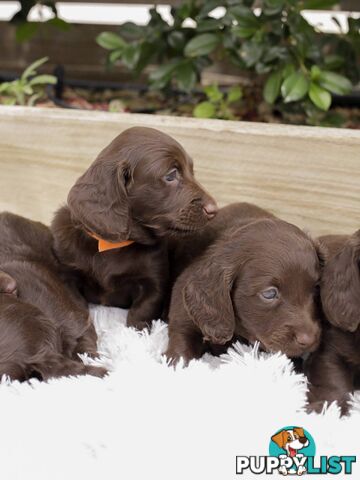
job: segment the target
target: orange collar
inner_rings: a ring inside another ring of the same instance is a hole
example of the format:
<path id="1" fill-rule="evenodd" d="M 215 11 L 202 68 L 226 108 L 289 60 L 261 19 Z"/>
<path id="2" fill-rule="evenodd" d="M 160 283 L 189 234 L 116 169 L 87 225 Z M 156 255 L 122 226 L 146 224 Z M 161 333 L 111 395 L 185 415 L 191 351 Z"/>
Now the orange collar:
<path id="1" fill-rule="evenodd" d="M 89 232 L 87 232 L 90 236 L 98 241 L 98 252 L 102 252 L 115 249 L 126 247 L 136 242 L 129 240 L 128 240 L 120 242 L 110 242 L 101 238 L 96 235 Z"/>

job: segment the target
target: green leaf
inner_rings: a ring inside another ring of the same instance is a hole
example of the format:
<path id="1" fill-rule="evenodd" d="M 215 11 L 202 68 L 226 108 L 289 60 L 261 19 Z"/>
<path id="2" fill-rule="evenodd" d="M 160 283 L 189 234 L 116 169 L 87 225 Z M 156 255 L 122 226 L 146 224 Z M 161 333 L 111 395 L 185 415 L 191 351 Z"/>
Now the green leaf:
<path id="1" fill-rule="evenodd" d="M 176 63 L 173 61 L 166 64 L 162 65 L 152 72 L 149 77 L 153 81 L 158 81 L 172 73 L 175 68 L 177 67 L 178 63 L 179 62 Z"/>
<path id="2" fill-rule="evenodd" d="M 41 98 L 43 96 L 43 92 L 39 92 L 37 93 L 32 95 L 28 100 L 27 105 L 30 106 L 34 106 L 37 100 Z"/>
<path id="3" fill-rule="evenodd" d="M 17 26 L 16 31 L 15 37 L 17 42 L 21 43 L 30 39 L 35 35 L 38 29 L 38 23 L 36 22 L 24 22 L 26 23 L 22 23 Z"/>
<path id="4" fill-rule="evenodd" d="M 237 36 L 241 38 L 248 38 L 254 35 L 258 31 L 260 24 L 259 20 L 254 14 L 252 9 L 239 5 L 233 7 L 229 10 L 230 12 L 237 22 L 237 25 L 233 27 L 232 32 Z"/>
<path id="5" fill-rule="evenodd" d="M 162 65 L 152 72 L 149 76 L 150 83 L 152 88 L 157 89 L 162 89 L 167 85 L 171 78 L 175 69 L 176 69 L 179 64 L 178 60 L 174 60 L 166 64 Z"/>
<path id="6" fill-rule="evenodd" d="M 272 104 L 275 102 L 279 95 L 282 81 L 282 74 L 281 70 L 272 73 L 268 78 L 265 84 L 263 91 L 263 96 L 266 102 L 270 104 Z"/>
<path id="7" fill-rule="evenodd" d="M 11 84 L 10 82 L 4 82 L 0 84 L 0 93 L 7 91 Z"/>
<path id="8" fill-rule="evenodd" d="M 340 55 L 335 54 L 331 54 L 324 57 L 324 62 L 325 66 L 329 69 L 337 69 L 344 65 L 344 58 Z"/>
<path id="9" fill-rule="evenodd" d="M 333 6 L 338 4 L 340 0 L 305 0 L 303 4 L 303 9 L 331 9 Z"/>
<path id="10" fill-rule="evenodd" d="M 187 92 L 191 91 L 194 87 L 196 83 L 197 79 L 197 75 L 196 71 L 191 63 L 187 62 L 183 62 L 177 67 L 175 71 L 175 75 L 179 89 Z"/>
<path id="11" fill-rule="evenodd" d="M 21 76 L 21 80 L 25 80 L 30 76 L 36 73 L 37 68 L 39 67 L 48 61 L 49 58 L 48 57 L 44 57 L 42 58 L 37 60 L 27 67 L 24 71 Z"/>
<path id="12" fill-rule="evenodd" d="M 46 23 L 53 26 L 58 29 L 65 32 L 66 31 L 70 30 L 71 26 L 71 24 L 58 17 L 54 17 L 54 18 L 49 19 Z"/>
<path id="13" fill-rule="evenodd" d="M 326 111 L 330 108 L 332 99 L 330 93 L 326 90 L 322 88 L 314 83 L 311 83 L 310 86 L 309 92 L 309 96 L 312 102 L 320 109 L 324 111 Z"/>
<path id="14" fill-rule="evenodd" d="M 204 91 L 209 100 L 214 103 L 221 101 L 223 98 L 223 94 L 219 89 L 217 85 L 211 85 L 204 87 Z"/>
<path id="15" fill-rule="evenodd" d="M 119 26 L 119 30 L 120 32 L 126 39 L 133 40 L 141 38 L 144 36 L 144 26 L 142 26 L 138 25 L 133 22 L 125 22 Z"/>
<path id="16" fill-rule="evenodd" d="M 198 15 L 197 18 L 201 19 L 207 17 L 209 13 L 217 7 L 222 5 L 222 2 L 218 0 L 206 0 L 206 2 L 201 2 L 204 4 L 203 5 L 200 10 Z"/>
<path id="17" fill-rule="evenodd" d="M 271 46 L 267 48 L 266 48 L 262 59 L 265 63 L 272 62 L 275 60 L 278 62 L 287 58 L 289 54 L 288 50 L 284 47 L 280 46 Z"/>
<path id="18" fill-rule="evenodd" d="M 24 85 L 22 89 L 22 92 L 26 94 L 27 95 L 32 95 L 34 92 L 31 86 L 28 84 L 29 85 Z"/>
<path id="19" fill-rule="evenodd" d="M 237 101 L 241 99 L 243 95 L 243 92 L 241 87 L 239 86 L 234 86 L 230 88 L 227 94 L 227 99 L 228 103 L 232 103 Z"/>
<path id="20" fill-rule="evenodd" d="M 114 64 L 118 59 L 122 57 L 123 53 L 123 49 L 119 49 L 117 50 L 113 50 L 109 55 L 109 60 L 111 64 Z"/>
<path id="21" fill-rule="evenodd" d="M 321 74 L 321 70 L 317 65 L 313 65 L 311 68 L 311 80 L 315 81 L 318 80 Z"/>
<path id="22" fill-rule="evenodd" d="M 285 0 L 265 0 L 265 6 L 263 9 L 263 13 L 268 16 L 277 15 L 282 12 L 283 8 L 284 8 Z"/>
<path id="23" fill-rule="evenodd" d="M 119 35 L 113 32 L 101 32 L 96 38 L 96 40 L 97 44 L 106 49 L 109 50 L 124 48 L 127 44 Z"/>
<path id="24" fill-rule="evenodd" d="M 39 75 L 33 78 L 29 83 L 31 86 L 49 84 L 53 84 L 53 85 L 57 83 L 57 79 L 56 77 L 52 75 L 48 75 L 44 74 L 45 75 Z"/>
<path id="25" fill-rule="evenodd" d="M 237 25 L 232 28 L 232 32 L 235 33 L 233 34 L 240 38 L 249 38 L 253 36 L 257 31 L 257 27 L 246 27 Z"/>
<path id="26" fill-rule="evenodd" d="M 295 72 L 295 68 L 293 64 L 290 63 L 285 65 L 282 71 L 282 78 L 284 79 L 288 77 L 293 73 Z"/>
<path id="27" fill-rule="evenodd" d="M 183 32 L 174 30 L 168 35 L 167 40 L 170 47 L 176 50 L 182 50 L 185 44 L 185 37 Z"/>
<path id="28" fill-rule="evenodd" d="M 285 79 L 282 84 L 281 89 L 281 93 L 283 97 L 285 103 L 288 103 L 300 100 L 308 93 L 309 87 L 309 81 L 303 73 L 299 72 L 295 72 Z"/>
<path id="29" fill-rule="evenodd" d="M 132 70 L 135 68 L 140 57 L 141 50 L 141 46 L 138 44 L 128 44 L 123 50 L 122 61 L 126 67 L 130 70 Z"/>
<path id="30" fill-rule="evenodd" d="M 248 7 L 246 7 L 242 5 L 233 5 L 229 10 L 230 14 L 239 22 L 244 26 L 252 26 L 259 25 L 259 22 L 258 17 L 255 16 L 252 9 Z"/>
<path id="31" fill-rule="evenodd" d="M 243 44 L 243 45 L 240 51 L 240 56 L 245 63 L 247 67 L 253 67 L 260 59 L 262 55 L 263 51 L 263 45 L 253 41 L 248 41 Z"/>
<path id="32" fill-rule="evenodd" d="M 193 112 L 194 116 L 198 118 L 214 118 L 216 113 L 216 108 L 211 102 L 205 101 L 203 102 L 202 102 L 196 106 Z"/>
<path id="33" fill-rule="evenodd" d="M 352 85 L 351 81 L 347 78 L 339 74 L 333 72 L 327 71 L 323 71 L 319 77 L 318 82 L 320 86 L 329 91 L 336 94 L 343 95 L 349 93 L 352 89 Z"/>
<path id="34" fill-rule="evenodd" d="M 206 18 L 206 19 L 198 21 L 197 24 L 196 30 L 200 33 L 204 32 L 220 30 L 219 29 L 221 25 L 221 21 L 219 19 L 211 18 Z"/>
<path id="35" fill-rule="evenodd" d="M 184 53 L 186 57 L 196 57 L 206 55 L 210 53 L 216 48 L 220 41 L 220 37 L 215 34 L 205 33 L 203 34 L 197 35 L 190 40 L 185 46 Z"/>

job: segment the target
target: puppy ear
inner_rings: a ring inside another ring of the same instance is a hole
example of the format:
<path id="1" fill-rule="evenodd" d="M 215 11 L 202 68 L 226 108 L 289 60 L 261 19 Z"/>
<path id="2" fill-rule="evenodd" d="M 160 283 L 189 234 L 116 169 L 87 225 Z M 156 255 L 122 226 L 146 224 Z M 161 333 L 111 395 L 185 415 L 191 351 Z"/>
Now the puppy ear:
<path id="1" fill-rule="evenodd" d="M 126 187 L 126 181 L 128 177 L 128 170 L 123 162 L 118 162 L 106 161 L 106 159 L 99 157 L 81 177 L 77 181 L 70 191 L 68 197 L 68 204 L 72 215 L 74 219 L 82 223 L 86 229 L 104 239 L 110 241 L 127 240 L 129 233 L 129 208 Z"/>
<path id="2" fill-rule="evenodd" d="M 324 312 L 330 323 L 344 330 L 354 332 L 358 327 L 360 322 L 360 232 L 360 231 L 350 237 L 338 253 L 326 263 L 323 272 L 321 286 L 321 298 Z"/>
<path id="3" fill-rule="evenodd" d="M 296 434 L 297 432 L 297 435 L 301 438 L 305 437 L 305 433 L 303 428 L 299 427 L 294 427 L 293 429 Z"/>
<path id="4" fill-rule="evenodd" d="M 197 266 L 183 290 L 183 303 L 188 314 L 193 321 L 201 330 L 205 340 L 215 344 L 224 344 L 233 337 L 235 330 L 235 316 L 232 304 L 231 293 L 235 275 L 234 262 L 227 258 L 226 250 L 224 250 L 223 245 L 214 245 L 209 252 L 211 254 L 205 256 L 199 261 Z"/>
<path id="5" fill-rule="evenodd" d="M 283 448 L 286 442 L 285 440 L 285 436 L 286 432 L 284 432 L 284 430 L 281 431 L 271 437 L 271 440 L 275 443 L 281 448 Z"/>

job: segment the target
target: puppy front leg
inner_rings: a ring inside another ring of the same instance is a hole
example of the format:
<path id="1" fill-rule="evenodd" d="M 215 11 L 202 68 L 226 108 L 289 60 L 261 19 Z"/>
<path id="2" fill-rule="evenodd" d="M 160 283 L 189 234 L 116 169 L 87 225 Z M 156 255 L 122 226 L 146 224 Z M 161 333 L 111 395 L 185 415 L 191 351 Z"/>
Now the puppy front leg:
<path id="1" fill-rule="evenodd" d="M 91 357 L 98 357 L 97 346 L 97 334 L 94 326 L 92 322 L 91 317 L 90 319 L 91 323 L 85 333 L 78 339 L 77 344 L 75 351 L 76 357 L 78 353 L 79 354 L 86 353 Z"/>
<path id="2" fill-rule="evenodd" d="M 169 329 L 169 341 L 168 348 L 165 354 L 171 365 L 176 365 L 181 358 L 184 360 L 184 364 L 187 366 L 190 360 L 199 358 L 205 353 L 205 345 L 201 333 L 193 327 L 189 326 L 186 328 L 183 327 L 179 329 L 173 328 L 170 324 Z"/>
<path id="3" fill-rule="evenodd" d="M 73 360 L 58 354 L 52 354 L 44 358 L 42 363 L 35 365 L 35 370 L 39 372 L 43 380 L 46 381 L 52 378 L 66 377 L 71 376 L 90 375 L 102 378 L 108 373 L 106 369 L 99 366 L 85 365 L 79 360 Z"/>
<path id="4" fill-rule="evenodd" d="M 325 402 L 331 403 L 336 401 L 340 407 L 342 415 L 347 414 L 349 407 L 349 393 L 353 391 L 354 387 L 354 378 L 351 366 L 341 357 L 337 351 L 326 345 L 324 350 L 312 354 L 305 367 L 305 372 L 310 382 L 308 397 L 309 404 L 307 410 L 312 411 L 321 412 Z"/>
<path id="5" fill-rule="evenodd" d="M 139 289 L 137 295 L 134 300 L 128 314 L 127 321 L 127 326 L 142 330 L 150 327 L 152 321 L 160 318 L 163 310 L 165 287 L 162 285 L 157 285 L 152 282 L 144 282 L 139 285 Z"/>

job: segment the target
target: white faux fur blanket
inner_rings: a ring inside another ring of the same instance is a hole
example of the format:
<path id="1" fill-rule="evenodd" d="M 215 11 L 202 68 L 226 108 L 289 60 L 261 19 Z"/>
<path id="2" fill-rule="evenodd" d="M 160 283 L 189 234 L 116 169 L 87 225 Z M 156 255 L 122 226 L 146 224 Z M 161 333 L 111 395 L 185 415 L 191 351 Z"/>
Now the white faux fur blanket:
<path id="1" fill-rule="evenodd" d="M 150 334 L 140 334 L 125 326 L 126 311 L 96 306 L 92 311 L 99 337 L 100 361 L 112 371 L 104 380 L 92 377 L 65 378 L 44 383 L 34 381 L 29 384 L 10 383 L 4 379 L 0 388 L 1 415 L 0 428 L 0 478 L 4 480 L 77 480 L 222 480 L 254 477 L 249 472 L 242 477 L 235 474 L 235 456 L 240 455 L 268 455 L 268 447 L 271 435 L 284 426 L 298 425 L 310 432 L 316 443 L 317 455 L 360 455 L 360 392 L 354 397 L 354 406 L 350 417 L 339 419 L 338 410 L 334 405 L 322 415 L 304 413 L 306 386 L 304 377 L 293 372 L 291 363 L 285 356 L 264 354 L 240 345 L 220 359 L 208 356 L 201 360 L 192 362 L 188 368 L 169 368 L 162 356 L 167 344 L 167 326 L 160 321 L 154 322 Z M 360 478 L 359 458 L 352 475 L 341 475 L 336 478 Z M 262 473 L 253 478 L 270 478 Z M 312 475 L 313 479 L 325 476 Z"/>

